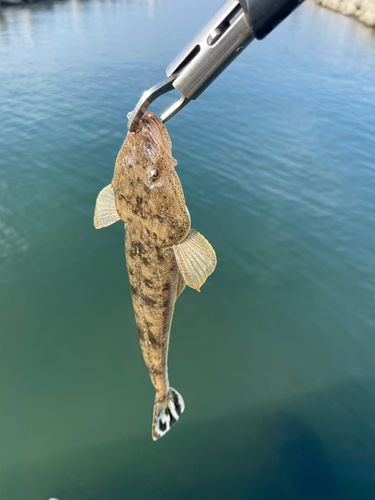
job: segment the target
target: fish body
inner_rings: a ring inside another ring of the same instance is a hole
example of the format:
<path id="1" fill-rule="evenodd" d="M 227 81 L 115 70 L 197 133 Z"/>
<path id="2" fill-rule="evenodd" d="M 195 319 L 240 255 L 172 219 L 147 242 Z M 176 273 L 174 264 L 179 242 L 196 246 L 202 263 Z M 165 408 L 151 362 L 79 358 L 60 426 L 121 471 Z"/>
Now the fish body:
<path id="1" fill-rule="evenodd" d="M 139 130 L 128 134 L 117 158 L 112 183 L 101 191 L 98 197 L 95 211 L 94 224 L 97 228 L 105 227 L 121 219 L 125 225 L 125 253 L 132 300 L 141 348 L 151 381 L 155 389 L 155 398 L 152 431 L 152 438 L 156 440 L 165 434 L 178 419 L 185 407 L 182 396 L 169 385 L 167 363 L 170 329 L 176 300 L 183 290 L 186 284 L 198 290 L 216 265 L 216 256 L 210 244 L 198 233 L 191 229 L 189 212 L 186 207 L 182 187 L 175 169 L 177 163 L 171 154 L 171 140 L 162 122 L 153 113 L 148 113 L 141 119 Z"/>

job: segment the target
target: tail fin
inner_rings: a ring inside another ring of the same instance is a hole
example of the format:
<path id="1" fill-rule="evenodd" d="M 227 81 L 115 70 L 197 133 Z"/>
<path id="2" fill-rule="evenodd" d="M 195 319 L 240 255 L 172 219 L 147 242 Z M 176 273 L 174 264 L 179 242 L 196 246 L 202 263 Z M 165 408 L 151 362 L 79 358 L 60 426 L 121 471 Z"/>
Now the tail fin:
<path id="1" fill-rule="evenodd" d="M 152 439 L 155 441 L 167 433 L 174 423 L 178 421 L 179 417 L 185 408 L 185 404 L 181 395 L 173 388 L 169 388 L 166 398 L 161 402 L 155 401 L 153 414 L 152 435 Z"/>

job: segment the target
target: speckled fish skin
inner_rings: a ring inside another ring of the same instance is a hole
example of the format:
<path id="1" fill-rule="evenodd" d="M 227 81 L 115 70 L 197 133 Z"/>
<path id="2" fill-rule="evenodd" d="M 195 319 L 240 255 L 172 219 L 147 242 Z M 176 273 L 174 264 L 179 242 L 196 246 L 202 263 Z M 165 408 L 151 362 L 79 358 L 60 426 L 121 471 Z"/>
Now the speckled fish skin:
<path id="1" fill-rule="evenodd" d="M 152 437 L 155 441 L 165 435 L 179 418 L 185 407 L 183 397 L 169 385 L 167 363 L 170 329 L 176 300 L 186 285 L 198 291 L 216 267 L 216 254 L 209 242 L 199 233 L 190 227 L 190 218 L 179 179 L 174 168 L 177 163 L 171 155 L 171 140 L 162 122 L 153 113 L 147 113 L 141 120 L 137 131 L 128 134 L 117 158 L 112 183 L 101 190 L 97 198 L 94 215 L 94 228 L 99 229 L 113 224 L 121 219 L 125 224 L 125 253 L 133 305 L 143 356 L 156 392 L 153 414 Z"/>
<path id="2" fill-rule="evenodd" d="M 112 185 L 114 193 L 117 212 L 125 224 L 125 253 L 135 317 L 143 356 L 156 392 L 156 402 L 162 403 L 167 396 L 169 385 L 167 367 L 167 360 L 170 328 L 180 280 L 182 279 L 172 247 L 186 238 L 190 228 L 190 219 L 186 209 L 184 196 L 180 181 L 174 168 L 177 163 L 171 155 L 171 143 L 167 132 L 162 122 L 154 115 L 149 113 L 141 119 L 139 131 L 128 135 L 117 157 Z"/>

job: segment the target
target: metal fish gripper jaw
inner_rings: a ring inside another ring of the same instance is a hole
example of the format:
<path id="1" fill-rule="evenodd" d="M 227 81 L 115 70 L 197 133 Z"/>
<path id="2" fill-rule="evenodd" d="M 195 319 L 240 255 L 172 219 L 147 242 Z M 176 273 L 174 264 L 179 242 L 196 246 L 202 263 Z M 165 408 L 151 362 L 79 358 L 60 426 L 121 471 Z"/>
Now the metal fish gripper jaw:
<path id="1" fill-rule="evenodd" d="M 238 0 L 226 0 L 217 12 L 198 34 L 180 53 L 166 69 L 167 78 L 143 93 L 134 110 L 128 113 L 128 129 L 131 133 L 136 131 L 140 120 L 152 102 L 160 96 L 174 89 L 181 93 L 181 97 L 159 116 L 164 123 L 177 113 L 192 100 L 196 99 L 241 52 L 255 37 L 247 16 Z"/>

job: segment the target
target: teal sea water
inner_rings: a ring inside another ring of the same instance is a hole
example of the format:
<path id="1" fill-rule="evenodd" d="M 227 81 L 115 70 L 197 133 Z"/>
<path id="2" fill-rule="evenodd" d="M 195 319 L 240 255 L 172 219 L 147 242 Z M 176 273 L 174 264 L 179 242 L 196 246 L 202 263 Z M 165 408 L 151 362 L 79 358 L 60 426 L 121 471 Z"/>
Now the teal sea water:
<path id="1" fill-rule="evenodd" d="M 0 9 L 0 498 L 6 500 L 118 500 L 128 499 L 374 500 L 375 491 L 375 33 L 350 19 L 307 2 L 263 42 L 254 42 L 200 98 L 167 123 L 193 227 L 209 240 L 217 252 L 218 267 L 199 293 L 188 288 L 177 302 L 171 337 L 169 368 L 171 384 L 182 393 L 187 411 L 168 435 L 155 444 L 150 439 L 153 392 L 140 352 L 124 261 L 124 231 L 121 223 L 97 232 L 91 224 L 97 192 L 111 181 L 115 159 L 126 133 L 126 113 L 134 107 L 142 91 L 164 78 L 164 68 L 220 5 L 217 1 L 146 0 L 130 1 L 71 0 Z M 151 108 L 159 113 L 175 96 L 168 96 Z"/>

